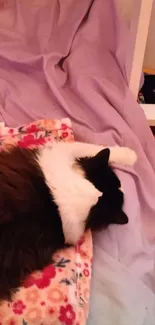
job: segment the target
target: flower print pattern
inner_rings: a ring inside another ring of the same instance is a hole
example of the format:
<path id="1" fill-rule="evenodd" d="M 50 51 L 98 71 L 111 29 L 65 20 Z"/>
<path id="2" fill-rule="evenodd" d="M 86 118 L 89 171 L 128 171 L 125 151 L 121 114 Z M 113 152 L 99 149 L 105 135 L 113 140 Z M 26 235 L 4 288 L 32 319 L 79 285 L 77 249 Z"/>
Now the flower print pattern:
<path id="1" fill-rule="evenodd" d="M 41 272 L 39 271 L 34 273 L 28 277 L 27 278 L 24 282 L 23 286 L 26 288 L 28 288 L 34 285 L 35 285 L 40 289 L 42 289 L 48 287 L 50 284 L 51 279 L 53 279 L 56 275 L 56 271 L 55 266 L 51 265 L 45 267 L 43 271 Z"/>
<path id="2" fill-rule="evenodd" d="M 37 303 L 37 300 L 38 302 L 40 296 L 39 295 L 37 288 L 36 288 L 32 287 L 34 288 L 29 288 L 28 290 L 28 287 L 25 293 L 25 300 L 28 304 L 29 302 L 33 304 Z"/>
<path id="3" fill-rule="evenodd" d="M 49 289 L 47 292 L 47 299 L 52 303 L 59 303 L 59 304 L 64 301 L 64 294 L 62 290 L 62 286 L 61 285 L 57 285 L 57 287 Z"/>
<path id="4" fill-rule="evenodd" d="M 26 307 L 22 300 L 19 300 L 13 303 L 13 312 L 16 314 L 23 314 L 23 312 Z"/>
<path id="5" fill-rule="evenodd" d="M 88 269 L 84 269 L 83 272 L 83 273 L 87 278 L 89 275 L 89 270 Z"/>
<path id="6" fill-rule="evenodd" d="M 25 315 L 25 319 L 27 320 L 27 324 L 35 324 L 36 322 L 40 324 L 40 322 L 42 311 L 41 312 L 40 308 L 38 308 L 34 307 L 36 308 L 30 308 L 26 314 Z"/>
<path id="7" fill-rule="evenodd" d="M 65 306 L 61 306 L 60 309 L 60 314 L 59 318 L 60 322 L 66 325 L 73 325 L 73 323 L 75 319 L 76 316 L 72 306 L 68 304 L 68 305 L 64 307 Z"/>
<path id="8" fill-rule="evenodd" d="M 56 253 L 54 259 L 54 264 L 47 266 L 41 271 L 37 271 L 27 277 L 19 291 L 13 297 L 13 302 L 4 301 L 0 306 L 0 325 L 56 325 L 79 325 L 85 325 L 88 318 L 91 272 L 92 250 L 92 240 L 91 233 L 87 232 L 81 239 L 76 247 L 72 247 L 65 250 L 62 250 Z M 61 120 L 41 120 L 16 128 L 11 128 L 5 127 L 2 123 L 0 126 L 0 150 L 4 149 L 9 150 L 12 146 L 16 144 L 21 147 L 30 147 L 35 148 L 44 145 L 50 141 L 51 143 L 55 140 L 60 141 L 68 141 L 73 142 L 74 138 L 71 123 L 69 119 L 63 119 Z"/>

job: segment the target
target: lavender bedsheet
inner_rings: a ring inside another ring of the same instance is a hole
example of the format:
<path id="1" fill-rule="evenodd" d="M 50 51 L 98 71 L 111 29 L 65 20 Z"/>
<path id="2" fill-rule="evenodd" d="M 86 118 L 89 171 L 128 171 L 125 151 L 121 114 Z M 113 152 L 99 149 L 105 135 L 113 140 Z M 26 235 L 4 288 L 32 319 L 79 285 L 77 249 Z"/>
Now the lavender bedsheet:
<path id="1" fill-rule="evenodd" d="M 77 139 L 97 143 L 110 145 L 114 144 L 125 145 L 135 149 L 138 155 L 138 161 L 134 170 L 118 169 L 126 195 L 125 209 L 131 222 L 125 227 L 111 227 L 106 231 L 94 236 L 94 255 L 91 304 L 89 324 L 106 325 L 118 324 L 127 325 L 155 324 L 155 158 L 155 143 L 142 110 L 136 102 L 128 88 L 125 63 L 128 31 L 118 17 L 115 0 L 6 0 L 0 1 L 0 119 L 10 126 L 15 126 L 41 118 L 60 118 L 70 116 Z"/>

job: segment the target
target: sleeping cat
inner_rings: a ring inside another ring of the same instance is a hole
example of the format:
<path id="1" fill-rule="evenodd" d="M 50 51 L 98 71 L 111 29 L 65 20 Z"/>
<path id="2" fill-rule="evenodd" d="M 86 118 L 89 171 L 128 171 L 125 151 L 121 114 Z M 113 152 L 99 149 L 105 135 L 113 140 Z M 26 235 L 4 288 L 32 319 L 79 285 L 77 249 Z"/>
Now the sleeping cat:
<path id="1" fill-rule="evenodd" d="M 136 155 L 131 149 L 118 147 L 104 148 L 101 146 L 79 143 L 65 143 L 59 142 L 36 150 L 14 147 L 8 151 L 4 151 L 0 152 L 0 264 L 0 299 L 11 299 L 12 294 L 22 283 L 27 275 L 37 269 L 41 269 L 52 262 L 52 256 L 56 251 L 69 245 L 75 245 L 78 241 L 86 229 L 98 230 L 110 224 L 127 224 L 128 218 L 122 209 L 124 198 L 120 182 L 109 163 L 115 162 L 124 164 L 133 165 L 136 160 Z"/>

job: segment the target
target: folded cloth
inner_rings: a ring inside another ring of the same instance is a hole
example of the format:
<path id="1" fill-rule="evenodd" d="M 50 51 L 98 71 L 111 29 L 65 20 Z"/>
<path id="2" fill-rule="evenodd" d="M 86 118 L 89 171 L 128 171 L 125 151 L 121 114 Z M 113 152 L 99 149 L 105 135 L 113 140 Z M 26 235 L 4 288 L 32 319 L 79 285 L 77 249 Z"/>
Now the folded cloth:
<path id="1" fill-rule="evenodd" d="M 0 324 L 9 325 L 55 325 L 59 324 L 74 325 L 85 325 L 88 316 L 89 300 L 91 272 L 92 250 L 92 242 L 91 233 L 87 232 L 83 237 L 77 246 L 64 250 L 58 252 L 54 258 L 54 264 L 47 266 L 41 272 L 37 271 L 28 277 L 25 281 L 23 285 L 14 296 L 12 303 L 5 301 L 0 304 Z M 62 141 L 74 141 L 74 138 L 71 123 L 69 119 L 64 119 L 60 120 L 40 120 L 30 124 L 16 128 L 8 128 L 2 123 L 0 123 L 0 149 L 8 148 L 8 146 L 16 144 L 23 147 L 37 147 L 53 140 Z"/>

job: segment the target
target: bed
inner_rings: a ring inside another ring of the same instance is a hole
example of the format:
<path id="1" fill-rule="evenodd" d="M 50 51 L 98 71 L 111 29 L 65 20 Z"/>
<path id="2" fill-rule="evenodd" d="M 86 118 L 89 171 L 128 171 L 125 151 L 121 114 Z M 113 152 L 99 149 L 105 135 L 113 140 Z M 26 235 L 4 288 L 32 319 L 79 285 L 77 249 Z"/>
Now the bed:
<path id="1" fill-rule="evenodd" d="M 135 51 L 128 52 L 129 40 L 132 35 L 119 17 L 116 0 L 86 0 L 82 1 L 70 0 L 66 1 L 60 0 L 9 0 L 1 1 L 0 15 L 0 119 L 7 126 L 12 128 L 41 119 L 60 119 L 68 117 L 71 121 L 76 140 L 86 141 L 100 144 L 128 146 L 134 149 L 138 155 L 138 160 L 134 168 L 129 169 L 118 166 L 116 170 L 122 182 L 125 193 L 125 204 L 124 208 L 129 217 L 129 224 L 123 227 L 117 226 L 112 226 L 101 232 L 93 235 L 93 256 L 89 316 L 87 320 L 87 325 L 132 325 L 155 325 L 155 198 L 155 159 L 154 148 L 155 144 L 145 116 L 136 99 L 137 83 L 134 87 L 131 61 Z M 72 317 L 70 321 L 64 319 L 64 324 L 77 325 Z M 15 325 L 15 320 L 9 320 L 8 324 L 2 320 L 3 325 Z M 36 322 L 28 324 L 23 322 L 23 325 L 42 325 Z M 151 5 L 151 0 L 147 2 Z"/>

